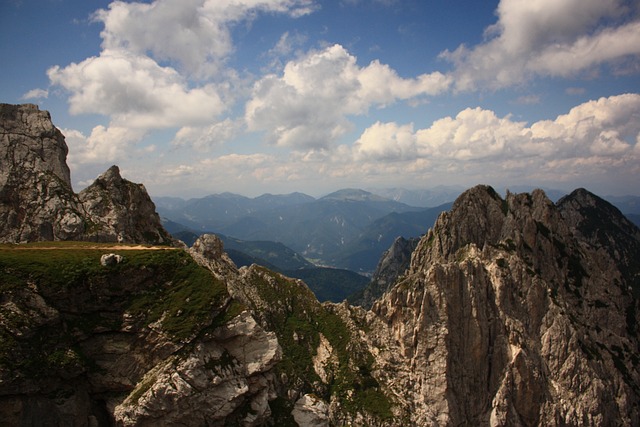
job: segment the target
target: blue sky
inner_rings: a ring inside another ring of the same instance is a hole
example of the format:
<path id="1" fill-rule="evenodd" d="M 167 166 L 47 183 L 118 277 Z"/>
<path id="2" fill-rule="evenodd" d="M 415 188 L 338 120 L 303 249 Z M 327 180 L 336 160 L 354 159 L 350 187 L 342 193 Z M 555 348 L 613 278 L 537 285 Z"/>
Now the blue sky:
<path id="1" fill-rule="evenodd" d="M 317 196 L 345 187 L 400 187 L 416 189 L 445 185 L 527 185 L 568 190 L 582 186 L 602 195 L 640 194 L 640 3 L 626 0 L 507 0 L 488 2 L 468 1 L 336 0 L 157 0 L 153 1 L 7 0 L 0 5 L 0 52 L 3 58 L 0 102 L 34 103 L 51 112 L 54 123 L 65 133 L 74 188 L 79 191 L 112 164 L 118 164 L 125 178 L 144 183 L 152 195 L 192 197 L 227 191 L 248 195 L 300 191 Z"/>

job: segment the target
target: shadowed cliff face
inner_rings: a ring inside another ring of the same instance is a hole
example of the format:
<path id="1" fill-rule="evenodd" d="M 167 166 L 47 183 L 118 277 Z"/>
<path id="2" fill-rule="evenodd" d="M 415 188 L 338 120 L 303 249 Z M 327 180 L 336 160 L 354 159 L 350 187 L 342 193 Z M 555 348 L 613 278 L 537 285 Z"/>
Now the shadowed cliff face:
<path id="1" fill-rule="evenodd" d="M 380 373 L 407 407 L 407 416 L 421 425 L 567 425 L 639 425 L 640 373 L 638 369 L 637 302 L 632 295 L 630 277 L 623 275 L 624 261 L 618 260 L 608 246 L 602 247 L 603 240 L 585 241 L 574 225 L 563 218 L 574 216 L 568 206 L 585 206 L 585 199 L 595 200 L 594 195 L 570 195 L 557 208 L 540 190 L 529 194 L 508 194 L 504 201 L 489 187 L 480 186 L 467 191 L 455 202 L 452 211 L 441 216 L 414 252 L 409 273 L 373 306 L 375 333 L 370 337 L 374 346 L 381 348 Z M 601 207 L 599 218 L 593 226 L 599 229 L 624 220 L 619 215 L 614 217 Z M 613 242 L 620 230 L 613 227 L 607 241 Z"/>

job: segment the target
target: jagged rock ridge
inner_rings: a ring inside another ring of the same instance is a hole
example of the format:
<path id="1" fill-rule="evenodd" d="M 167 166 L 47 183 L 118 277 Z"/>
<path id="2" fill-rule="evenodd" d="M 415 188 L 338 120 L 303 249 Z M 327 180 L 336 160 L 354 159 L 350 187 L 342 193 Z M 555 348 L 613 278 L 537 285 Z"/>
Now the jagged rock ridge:
<path id="1" fill-rule="evenodd" d="M 36 246 L 0 247 L 0 418 L 10 425 L 175 425 L 365 425 L 369 426 L 442 425 L 640 426 L 640 343 L 638 337 L 637 264 L 640 232 L 605 202 L 585 190 L 578 190 L 554 205 L 542 191 L 500 197 L 492 188 L 480 185 L 462 194 L 418 243 L 407 269 L 368 311 L 345 304 L 320 304 L 305 284 L 255 265 L 237 269 L 215 236 L 202 236 L 188 252 L 182 249 L 118 251 L 107 245 L 108 252 L 122 257 L 119 262 L 102 266 L 100 246 L 59 245 L 59 251 L 45 252 Z M 83 221 L 79 239 L 125 240 L 147 219 L 155 231 L 150 205 L 135 215 L 138 196 L 147 194 L 141 186 L 125 182 L 113 167 L 80 195 L 73 194 L 58 159 L 67 154 L 55 130 L 30 135 L 25 150 L 14 125 L 3 126 L 2 143 L 12 161 L 1 171 L 2 219 L 10 219 L 1 236 L 10 241 L 61 239 L 59 220 L 71 211 Z M 2 117 L 10 116 L 25 129 L 45 129 L 46 121 L 35 107 L 2 107 Z M 35 173 L 20 170 L 17 158 L 36 165 Z M 46 140 L 51 146 L 46 157 L 36 148 Z"/>
<path id="2" fill-rule="evenodd" d="M 504 201 L 490 187 L 478 186 L 464 193 L 455 203 L 451 212 L 442 215 L 416 248 L 407 275 L 373 306 L 371 345 L 380 349 L 379 380 L 389 385 L 404 410 L 403 414 L 415 425 L 638 425 L 640 418 L 640 375 L 638 353 L 640 349 L 637 333 L 638 300 L 633 297 L 631 278 L 623 274 L 626 262 L 598 242 L 586 242 L 575 225 L 582 221 L 585 207 L 603 202 L 584 190 L 569 196 L 556 206 L 539 190 L 529 194 L 508 194 Z M 609 224 L 625 222 L 602 214 L 598 227 L 609 229 L 610 243 L 621 230 Z M 579 218 L 572 222 L 563 218 Z"/>
<path id="3" fill-rule="evenodd" d="M 389 249 L 383 253 L 369 284 L 361 291 L 349 298 L 349 301 L 353 304 L 359 305 L 369 310 L 374 302 L 384 294 L 409 267 L 412 254 L 419 242 L 419 238 L 412 238 L 406 239 L 398 236 Z"/>
<path id="4" fill-rule="evenodd" d="M 113 166 L 79 194 L 75 194 L 72 189 L 69 169 L 66 163 L 68 148 L 60 131 L 53 125 L 49 113 L 32 104 L 18 105 L 0 104 L 0 241 L 16 243 L 43 240 L 85 240 L 109 242 L 170 243 L 172 239 L 162 226 L 154 206 L 143 185 L 123 180 L 117 167 Z"/>

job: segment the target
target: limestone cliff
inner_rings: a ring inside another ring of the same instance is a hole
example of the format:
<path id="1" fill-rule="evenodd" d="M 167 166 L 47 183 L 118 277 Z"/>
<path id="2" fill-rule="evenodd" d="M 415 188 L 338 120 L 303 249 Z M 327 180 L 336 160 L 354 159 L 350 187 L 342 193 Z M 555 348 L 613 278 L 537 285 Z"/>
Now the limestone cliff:
<path id="1" fill-rule="evenodd" d="M 393 243 L 390 248 L 383 253 L 369 284 L 368 286 L 349 299 L 350 303 L 370 309 L 374 302 L 382 296 L 396 281 L 400 276 L 406 272 L 409 267 L 411 256 L 419 241 L 418 237 L 406 239 L 402 237 L 398 237 Z"/>
<path id="2" fill-rule="evenodd" d="M 368 340 L 378 351 L 377 379 L 389 386 L 400 405 L 399 414 L 415 425 L 594 425 L 640 425 L 640 371 L 638 353 L 640 349 L 637 331 L 638 302 L 633 296 L 631 278 L 622 273 L 616 253 L 610 247 L 616 235 L 610 224 L 624 221 L 619 217 L 609 217 L 603 213 L 592 226 L 610 231 L 608 239 L 585 241 L 577 214 L 596 200 L 592 195 L 582 192 L 569 196 L 556 206 L 539 190 L 529 194 L 508 194 L 504 201 L 489 187 L 479 186 L 464 193 L 455 203 L 451 211 L 441 216 L 413 253 L 410 270 L 373 308 Z M 637 230 L 631 230 L 627 236 L 637 236 Z"/>
<path id="3" fill-rule="evenodd" d="M 88 227 L 83 238 L 95 241 L 114 242 L 141 242 L 153 244 L 168 244 L 173 240 L 161 224 L 159 216 L 156 212 L 155 207 L 143 184 L 136 184 L 122 178 L 118 166 L 113 166 L 95 180 L 93 184 L 83 190 L 78 194 L 78 198 L 87 216 Z"/>
<path id="4" fill-rule="evenodd" d="M 35 106 L 1 106 L 0 235 L 3 241 L 77 240 L 0 246 L 0 419 L 5 425 L 145 426 L 168 425 L 211 426 L 234 425 L 477 426 L 640 426 L 639 262 L 640 231 L 607 202 L 580 188 L 554 205 L 542 191 L 500 197 L 491 187 L 479 186 L 466 191 L 415 246 L 407 269 L 399 262 L 380 262 L 386 292 L 367 310 L 347 304 L 320 304 L 305 284 L 256 265 L 237 269 L 216 236 L 204 235 L 189 249 L 165 247 L 160 249 L 100 242 L 166 242 L 168 238 L 143 187 L 124 180 L 114 166 L 78 195 L 71 190 L 63 137 Z"/>
<path id="5" fill-rule="evenodd" d="M 0 104 L 0 241 L 23 241 L 65 239 L 77 236 L 84 232 L 85 224 L 83 210 L 71 189 L 70 172 L 66 162 L 68 148 L 60 131 L 53 126 L 49 113 L 38 109 L 35 105 L 16 105 Z"/>
<path id="6" fill-rule="evenodd" d="M 44 240 L 81 240 L 162 244 L 170 243 L 172 239 L 162 226 L 153 204 L 143 185 L 132 183 L 121 178 L 118 168 L 114 166 L 102 175 L 89 187 L 76 195 L 72 189 L 69 169 L 66 163 L 68 148 L 61 132 L 54 126 L 48 113 L 31 104 L 21 105 L 0 104 L 0 242 L 26 242 Z"/>

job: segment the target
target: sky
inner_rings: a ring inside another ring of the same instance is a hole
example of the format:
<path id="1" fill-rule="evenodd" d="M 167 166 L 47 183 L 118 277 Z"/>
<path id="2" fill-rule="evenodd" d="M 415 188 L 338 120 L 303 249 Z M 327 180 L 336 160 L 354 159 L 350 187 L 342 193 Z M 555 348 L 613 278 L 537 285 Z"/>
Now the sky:
<path id="1" fill-rule="evenodd" d="M 226 191 L 250 196 L 303 192 L 316 197 L 343 188 L 388 188 L 425 189 L 443 185 L 470 187 L 479 183 L 503 187 L 524 185 L 565 190 L 584 187 L 600 195 L 640 195 L 640 3 L 636 0 L 332 0 L 164 0 L 140 1 L 67 0 L 4 0 L 0 5 L 0 103 L 37 103 L 65 135 L 74 190 L 81 190 L 114 163 L 126 179 L 144 184 L 152 196 L 200 197 Z"/>

